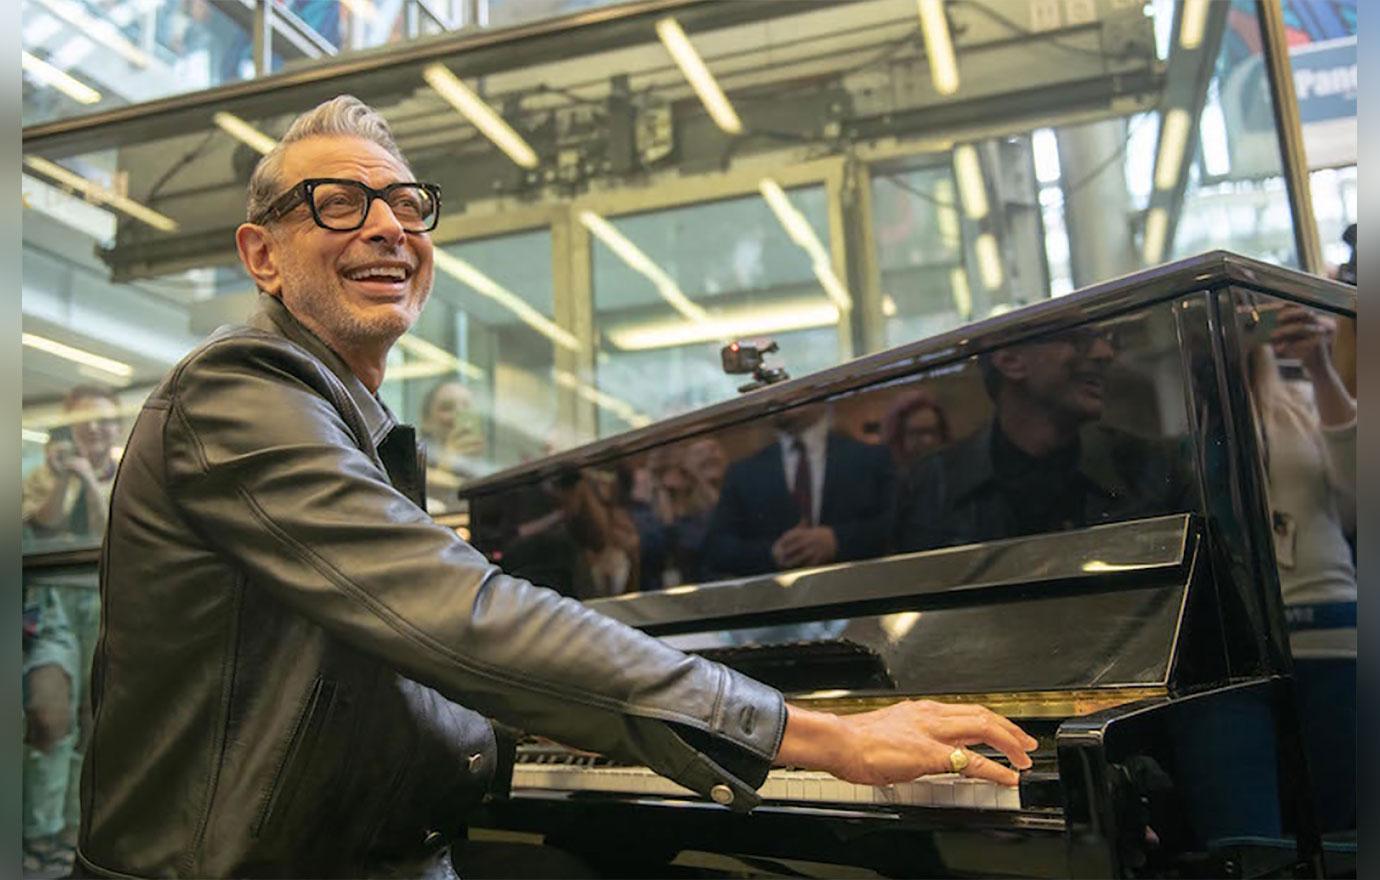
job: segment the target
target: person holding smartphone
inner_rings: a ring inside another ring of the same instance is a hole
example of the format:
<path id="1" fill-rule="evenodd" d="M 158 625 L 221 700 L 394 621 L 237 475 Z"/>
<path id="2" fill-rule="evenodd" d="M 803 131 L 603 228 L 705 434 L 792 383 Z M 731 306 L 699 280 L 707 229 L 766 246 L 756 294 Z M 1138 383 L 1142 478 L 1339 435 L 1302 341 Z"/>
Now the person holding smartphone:
<path id="1" fill-rule="evenodd" d="M 22 788 L 24 864 L 25 876 L 66 876 L 73 863 L 79 816 L 79 771 L 90 722 L 86 684 L 99 625 L 99 595 L 88 585 L 50 577 L 41 585 L 27 587 L 24 599 L 26 618 L 32 619 L 32 633 L 25 640 L 22 671 L 25 731 L 24 767 Z M 43 463 L 25 478 L 22 495 L 22 520 L 33 538 L 98 541 L 104 533 L 117 462 L 116 445 L 122 436 L 116 396 L 106 389 L 78 385 L 64 399 L 65 424 L 51 428 Z"/>
<path id="2" fill-rule="evenodd" d="M 104 531 L 108 502 L 117 464 L 115 452 L 120 430 L 117 398 L 110 391 L 92 386 L 76 386 L 64 398 L 64 410 L 71 422 L 53 429 L 46 447 L 44 464 L 25 478 L 22 495 L 22 520 L 37 538 L 90 536 L 98 539 Z"/>
<path id="3" fill-rule="evenodd" d="M 1340 832 L 1355 828 L 1355 724 L 1357 575 L 1347 536 L 1354 531 L 1356 511 L 1356 405 L 1335 368 L 1330 351 L 1338 324 L 1335 318 L 1291 303 L 1254 308 L 1260 322 L 1247 329 L 1249 375 L 1259 440 L 1265 467 L 1276 559 L 1293 656 L 1298 701 L 1322 831 Z M 1299 379 L 1287 379 L 1280 363 L 1297 364 Z"/>

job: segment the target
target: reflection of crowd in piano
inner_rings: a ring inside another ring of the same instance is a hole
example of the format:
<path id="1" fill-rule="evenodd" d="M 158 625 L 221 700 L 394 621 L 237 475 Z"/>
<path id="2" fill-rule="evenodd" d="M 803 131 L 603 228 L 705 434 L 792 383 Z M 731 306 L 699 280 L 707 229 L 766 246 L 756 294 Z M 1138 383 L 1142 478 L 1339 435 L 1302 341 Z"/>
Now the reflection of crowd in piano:
<path id="1" fill-rule="evenodd" d="M 794 410 L 664 447 L 605 466 L 571 473 L 478 508 L 476 543 L 509 569 L 584 599 L 800 568 L 1191 509 L 1188 449 L 1180 425 L 1166 425 L 1157 436 L 1144 436 L 1109 424 L 1105 409 L 1131 414 L 1153 401 L 1108 400 L 1118 351 L 1111 326 L 1012 346 L 973 360 L 965 367 Z M 1146 381 L 1124 376 L 1122 384 L 1140 394 Z"/>
<path id="2" fill-rule="evenodd" d="M 1152 332 L 1132 322 L 1114 322 L 1009 346 L 971 360 L 963 367 L 796 409 L 659 448 L 602 467 L 574 471 L 483 508 L 477 544 L 509 569 L 584 599 L 812 566 L 1196 509 L 1187 425 L 1173 414 L 1183 396 L 1176 364 L 1152 376 Z"/>

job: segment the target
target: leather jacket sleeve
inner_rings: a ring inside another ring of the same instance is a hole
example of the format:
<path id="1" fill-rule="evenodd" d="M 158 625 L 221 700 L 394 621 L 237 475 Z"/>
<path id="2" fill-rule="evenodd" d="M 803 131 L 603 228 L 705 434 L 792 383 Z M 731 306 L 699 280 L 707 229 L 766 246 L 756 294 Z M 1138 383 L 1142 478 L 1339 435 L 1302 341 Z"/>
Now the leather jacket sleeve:
<path id="1" fill-rule="evenodd" d="M 208 345 L 173 377 L 164 439 L 166 482 L 188 522 L 208 542 L 241 568 L 249 584 L 267 590 L 336 637 L 456 701 L 506 723 L 577 746 L 647 766 L 704 795 L 721 783 L 734 791 L 733 809 L 750 809 L 778 748 L 785 724 L 784 700 L 777 691 L 720 665 L 685 654 L 552 591 L 506 575 L 390 485 L 360 424 L 351 424 L 339 381 L 299 349 L 277 338 L 242 337 Z"/>

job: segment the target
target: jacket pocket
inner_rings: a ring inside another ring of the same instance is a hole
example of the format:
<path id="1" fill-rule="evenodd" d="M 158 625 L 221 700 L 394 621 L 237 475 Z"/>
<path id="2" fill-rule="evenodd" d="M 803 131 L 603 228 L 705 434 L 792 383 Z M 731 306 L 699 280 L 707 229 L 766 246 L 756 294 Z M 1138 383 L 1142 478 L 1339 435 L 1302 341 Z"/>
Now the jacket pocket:
<path id="1" fill-rule="evenodd" d="M 261 836 L 274 819 L 287 813 L 299 789 L 304 772 L 311 760 L 322 731 L 326 726 L 335 704 L 337 684 L 318 678 L 315 683 L 295 726 L 283 759 L 280 764 L 255 826 L 255 836 Z"/>

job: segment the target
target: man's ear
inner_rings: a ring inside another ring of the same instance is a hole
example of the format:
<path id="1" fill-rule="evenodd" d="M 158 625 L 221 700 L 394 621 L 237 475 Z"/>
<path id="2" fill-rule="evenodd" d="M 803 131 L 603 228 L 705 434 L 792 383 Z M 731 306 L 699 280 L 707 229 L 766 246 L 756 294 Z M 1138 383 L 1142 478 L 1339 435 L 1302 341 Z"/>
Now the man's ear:
<path id="1" fill-rule="evenodd" d="M 276 259 L 275 244 L 270 232 L 264 227 L 256 224 L 245 223 L 236 228 L 235 239 L 240 260 L 258 288 L 262 291 L 276 297 L 280 296 L 282 291 L 282 279 Z"/>

